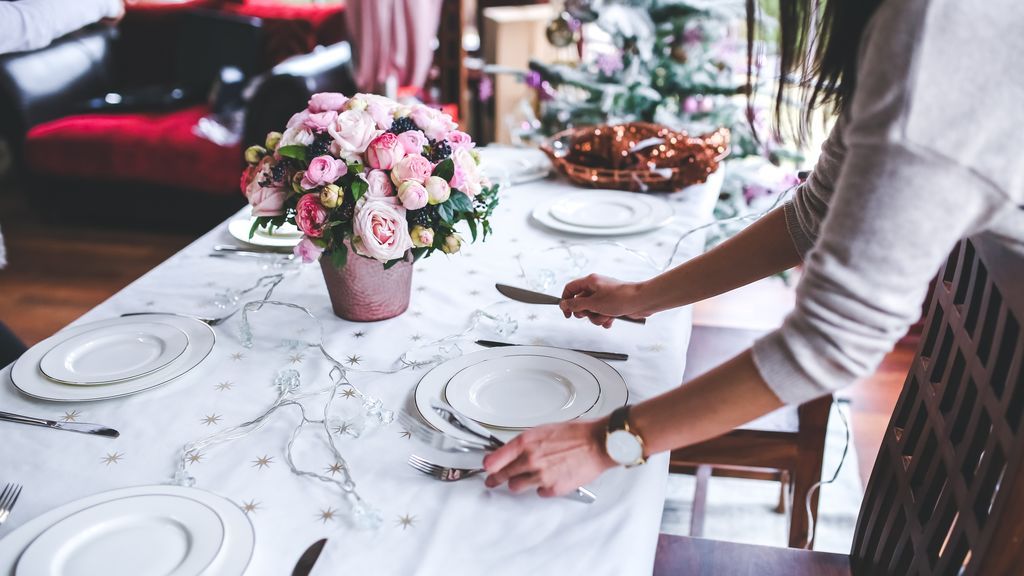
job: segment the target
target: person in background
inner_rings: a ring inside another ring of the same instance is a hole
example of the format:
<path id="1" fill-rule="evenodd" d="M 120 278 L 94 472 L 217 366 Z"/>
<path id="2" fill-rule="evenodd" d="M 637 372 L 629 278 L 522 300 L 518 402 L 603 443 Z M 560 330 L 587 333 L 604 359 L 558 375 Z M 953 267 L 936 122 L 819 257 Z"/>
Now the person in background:
<path id="1" fill-rule="evenodd" d="M 124 0 L 20 0 L 6 1 L 0 0 L 0 54 L 23 51 L 35 50 L 49 45 L 53 40 L 91 24 L 103 21 L 118 21 L 124 14 Z"/>
<path id="2" fill-rule="evenodd" d="M 527 431 L 484 459 L 488 487 L 507 483 L 513 492 L 534 488 L 543 496 L 561 495 L 589 482 L 608 468 L 642 464 L 647 456 L 713 438 L 785 404 L 796 405 L 834 391 L 870 374 L 919 315 L 930 281 L 959 240 L 978 234 L 1024 255 L 1024 69 L 1018 60 L 1023 50 L 1024 3 L 1019 0 L 824 0 L 780 0 L 780 77 L 805 79 L 794 88 L 805 95 L 804 133 L 816 104 L 830 103 L 838 117 L 810 179 L 798 188 L 792 200 L 716 248 L 646 282 L 630 283 L 593 275 L 569 283 L 563 291 L 562 312 L 607 328 L 619 316 L 645 317 L 670 308 L 687 305 L 803 263 L 795 308 L 781 327 L 738 356 L 682 386 L 600 420 L 543 426 Z M 786 84 L 781 85 L 777 103 L 782 103 Z"/>

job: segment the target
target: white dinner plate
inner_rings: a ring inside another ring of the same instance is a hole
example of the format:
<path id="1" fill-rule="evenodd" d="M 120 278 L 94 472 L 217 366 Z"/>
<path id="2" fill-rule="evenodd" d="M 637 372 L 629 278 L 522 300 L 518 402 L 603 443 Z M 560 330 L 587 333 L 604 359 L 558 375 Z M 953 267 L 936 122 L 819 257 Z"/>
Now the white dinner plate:
<path id="1" fill-rule="evenodd" d="M 450 425 L 432 409 L 432 403 L 442 398 L 447 383 L 459 372 L 478 363 L 498 358 L 521 355 L 530 355 L 567 360 L 592 373 L 600 384 L 602 391 L 597 402 L 579 418 L 595 418 L 607 414 L 628 402 L 628 391 L 622 376 L 608 364 L 598 359 L 569 350 L 542 346 L 516 346 L 489 349 L 467 354 L 438 365 L 422 377 L 414 390 L 413 405 L 427 424 L 451 436 L 470 439 L 474 438 Z M 520 430 L 512 430 L 487 426 L 497 438 L 507 441 L 519 434 Z"/>
<path id="2" fill-rule="evenodd" d="M 586 236 L 621 236 L 649 232 L 667 225 L 674 217 L 674 208 L 662 198 L 646 194 L 617 191 L 607 191 L 591 190 L 559 195 L 539 204 L 532 213 L 532 218 L 544 226 L 557 231 Z"/>
<path id="3" fill-rule="evenodd" d="M 40 370 L 48 377 L 62 383 L 84 385 L 113 383 L 145 375 L 164 367 L 183 353 L 188 346 L 188 337 L 184 332 L 173 326 L 136 317 L 133 323 L 102 327 L 68 338 L 48 351 L 40 361 Z"/>
<path id="4" fill-rule="evenodd" d="M 207 506 L 215 512 L 222 523 L 224 531 L 219 553 L 207 569 L 206 574 L 213 576 L 240 576 L 249 564 L 255 543 L 254 529 L 247 515 L 237 505 L 222 497 L 201 489 L 168 485 L 153 485 L 118 489 L 89 496 L 63 505 L 42 514 L 23 524 L 0 540 L 0 576 L 15 576 L 15 568 L 21 556 L 35 539 L 53 525 L 75 513 L 108 501 L 135 496 L 161 494 L 181 497 L 196 501 Z M 106 574 L 105 569 L 92 574 Z"/>
<path id="5" fill-rule="evenodd" d="M 606 191 L 594 191 L 592 192 L 571 194 L 560 199 L 550 206 L 549 212 L 552 217 L 566 224 L 587 228 L 620 228 L 646 221 L 651 217 L 654 211 L 654 206 L 643 197 L 638 198 L 636 194 Z"/>
<path id="6" fill-rule="evenodd" d="M 39 364 L 41 357 L 56 344 L 69 338 L 101 327 L 132 324 L 139 321 L 137 316 L 119 317 L 66 328 L 57 334 L 33 346 L 16 361 L 10 372 L 13 385 L 24 394 L 39 399 L 53 401 L 93 401 L 130 395 L 168 383 L 189 372 L 205 359 L 213 348 L 216 338 L 214 331 L 206 324 L 194 318 L 169 314 L 145 315 L 147 321 L 164 323 L 179 329 L 187 335 L 189 344 L 184 353 L 164 367 L 144 376 L 122 382 L 99 386 L 70 386 L 52 381 L 40 371 Z"/>
<path id="7" fill-rule="evenodd" d="M 445 399 L 459 411 L 482 424 L 498 428 L 523 429 L 549 423 L 568 421 L 579 417 L 595 405 L 601 395 L 601 386 L 593 373 L 566 359 L 532 355 L 514 355 L 483 361 L 461 370 L 450 379 L 444 390 Z"/>
<path id="8" fill-rule="evenodd" d="M 154 494 L 133 496 L 100 503 L 72 514 L 50 526 L 25 549 L 17 563 L 16 576 L 89 576 L 97 574 L 108 576 L 197 576 L 203 573 L 217 556 L 224 538 L 224 527 L 218 514 L 208 506 L 195 500 L 175 495 Z"/>
<path id="9" fill-rule="evenodd" d="M 294 247 L 302 239 L 302 232 L 293 225 L 286 223 L 272 231 L 266 228 L 257 228 L 252 238 L 248 237 L 254 219 L 238 219 L 230 221 L 228 225 L 228 231 L 234 238 L 248 244 L 269 247 Z"/>

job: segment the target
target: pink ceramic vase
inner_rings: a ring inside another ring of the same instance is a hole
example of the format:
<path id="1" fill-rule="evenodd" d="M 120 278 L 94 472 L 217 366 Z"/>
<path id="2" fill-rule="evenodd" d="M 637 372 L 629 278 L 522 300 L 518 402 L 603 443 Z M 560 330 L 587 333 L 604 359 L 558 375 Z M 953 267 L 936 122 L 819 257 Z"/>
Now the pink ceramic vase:
<path id="1" fill-rule="evenodd" d="M 353 251 L 346 242 L 347 264 L 340 269 L 334 266 L 329 255 L 325 253 L 320 261 L 334 313 L 343 319 L 360 322 L 371 322 L 395 317 L 406 311 L 410 301 L 413 264 L 411 253 L 406 254 L 405 260 L 387 269 L 377 260 L 360 256 Z"/>

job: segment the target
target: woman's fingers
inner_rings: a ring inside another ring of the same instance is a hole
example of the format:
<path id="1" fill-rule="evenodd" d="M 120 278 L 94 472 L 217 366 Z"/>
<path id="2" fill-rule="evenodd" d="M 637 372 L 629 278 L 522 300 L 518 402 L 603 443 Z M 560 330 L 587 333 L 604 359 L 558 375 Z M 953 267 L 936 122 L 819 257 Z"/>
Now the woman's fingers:
<path id="1" fill-rule="evenodd" d="M 491 477 L 501 473 L 502 470 L 517 460 L 523 452 L 523 441 L 517 437 L 502 447 L 487 455 L 483 460 L 483 465 L 489 474 L 488 479 L 488 486 L 492 485 L 490 481 Z M 495 486 L 502 482 L 494 482 Z"/>

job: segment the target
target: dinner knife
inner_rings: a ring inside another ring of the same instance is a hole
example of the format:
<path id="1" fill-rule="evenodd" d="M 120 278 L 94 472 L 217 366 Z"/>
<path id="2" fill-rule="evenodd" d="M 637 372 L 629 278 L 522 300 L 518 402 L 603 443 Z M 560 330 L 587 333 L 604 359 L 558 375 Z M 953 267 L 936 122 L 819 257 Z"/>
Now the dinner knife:
<path id="1" fill-rule="evenodd" d="M 609 360 L 626 361 L 630 358 L 627 354 L 621 353 L 583 350 L 579 349 L 569 349 L 569 350 L 591 356 L 595 358 Z M 477 340 L 476 344 L 488 348 L 499 347 L 518 346 L 518 344 L 486 340 Z"/>
<path id="2" fill-rule="evenodd" d="M 498 283 L 495 286 L 500 293 L 511 299 L 530 304 L 557 305 L 563 300 L 561 298 L 542 293 Z M 632 318 L 623 316 L 615 319 L 640 324 L 646 324 L 646 319 L 642 318 Z"/>
<path id="3" fill-rule="evenodd" d="M 328 539 L 324 538 L 315 542 L 306 549 L 293 569 L 292 576 L 308 576 L 311 572 L 321 553 Z"/>
<path id="4" fill-rule="evenodd" d="M 4 412 L 0 412 L 0 420 L 5 421 L 51 428 L 52 429 L 104 436 L 114 438 L 119 437 L 119 432 L 111 428 L 97 424 L 73 422 L 61 422 Z"/>

